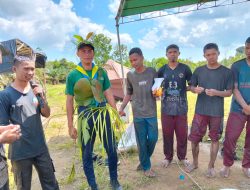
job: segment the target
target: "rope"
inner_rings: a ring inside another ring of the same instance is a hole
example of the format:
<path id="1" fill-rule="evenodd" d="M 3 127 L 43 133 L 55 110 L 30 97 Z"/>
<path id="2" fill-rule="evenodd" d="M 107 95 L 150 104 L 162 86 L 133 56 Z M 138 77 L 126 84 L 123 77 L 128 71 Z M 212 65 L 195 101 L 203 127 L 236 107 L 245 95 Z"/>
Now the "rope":
<path id="1" fill-rule="evenodd" d="M 178 158 L 176 162 L 177 163 L 177 167 L 178 166 L 180 171 L 182 172 L 186 175 L 187 175 L 190 180 L 201 190 L 203 190 L 203 189 L 193 177 L 188 173 L 182 169 L 179 163 Z"/>

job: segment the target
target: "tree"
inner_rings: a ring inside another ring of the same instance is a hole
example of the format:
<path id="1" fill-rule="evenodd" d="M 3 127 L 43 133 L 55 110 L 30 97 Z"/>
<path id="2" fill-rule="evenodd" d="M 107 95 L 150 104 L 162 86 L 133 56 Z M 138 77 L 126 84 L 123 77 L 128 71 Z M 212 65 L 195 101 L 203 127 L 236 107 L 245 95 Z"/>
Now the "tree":
<path id="1" fill-rule="evenodd" d="M 111 57 L 110 55 L 112 50 L 111 39 L 107 37 L 103 34 L 96 34 L 98 35 L 94 35 L 92 42 L 95 48 L 95 55 L 94 60 L 96 64 L 100 66 L 106 63 Z"/>
<path id="2" fill-rule="evenodd" d="M 167 63 L 167 59 L 165 57 L 161 57 L 159 58 L 153 58 L 151 62 L 150 66 L 158 70 L 158 69 Z"/>
<path id="3" fill-rule="evenodd" d="M 94 60 L 97 65 L 101 66 L 107 62 L 107 60 L 111 58 L 111 54 L 110 56 L 112 50 L 111 39 L 103 34 L 95 34 L 92 32 L 91 32 L 87 34 L 86 38 L 83 37 L 79 35 L 75 35 L 73 36 L 74 38 L 73 42 L 76 46 L 80 43 L 84 42 L 85 43 L 91 43 L 94 45 L 95 49 L 95 55 Z"/>
<path id="4" fill-rule="evenodd" d="M 56 59 L 55 61 L 51 61 L 47 62 L 46 67 L 46 73 L 48 77 L 52 84 L 58 84 L 60 82 L 64 82 L 66 78 L 67 75 L 70 71 L 71 70 L 77 66 L 72 62 L 69 62 L 64 58 L 58 61 Z"/>
<path id="5" fill-rule="evenodd" d="M 121 54 L 123 63 L 126 63 L 128 60 L 128 49 L 126 45 L 122 44 L 121 44 L 120 48 L 121 50 Z M 114 50 L 111 56 L 114 61 L 119 62 L 120 62 L 120 55 L 119 46 L 117 45 L 116 44 L 114 48 L 113 48 Z"/>

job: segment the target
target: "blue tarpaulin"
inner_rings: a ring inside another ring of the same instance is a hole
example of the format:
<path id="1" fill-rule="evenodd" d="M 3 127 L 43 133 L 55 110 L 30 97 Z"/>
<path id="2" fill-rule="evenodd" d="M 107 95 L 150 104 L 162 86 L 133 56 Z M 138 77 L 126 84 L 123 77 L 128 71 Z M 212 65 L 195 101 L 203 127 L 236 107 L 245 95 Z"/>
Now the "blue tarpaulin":
<path id="1" fill-rule="evenodd" d="M 46 57 L 45 53 L 44 53 L 40 51 L 34 51 L 30 46 L 18 39 L 13 39 L 11 40 L 0 42 L 1 46 L 0 46 L 2 53 L 2 64 L 0 64 L 0 74 L 2 73 L 11 72 L 12 67 L 13 65 L 14 57 L 19 55 L 26 56 L 32 56 L 32 54 L 35 54 L 36 56 L 36 63 L 35 67 L 38 68 L 44 68 L 45 66 L 46 61 L 47 57 Z"/>

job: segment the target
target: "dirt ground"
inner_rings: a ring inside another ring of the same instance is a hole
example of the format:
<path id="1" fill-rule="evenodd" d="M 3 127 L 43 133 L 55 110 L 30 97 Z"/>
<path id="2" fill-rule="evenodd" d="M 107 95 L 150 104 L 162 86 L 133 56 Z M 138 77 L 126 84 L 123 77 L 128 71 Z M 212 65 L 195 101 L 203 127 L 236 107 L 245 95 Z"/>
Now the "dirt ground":
<path id="1" fill-rule="evenodd" d="M 122 155 L 120 157 L 119 174 L 119 180 L 125 189 L 138 190 L 198 190 L 196 189 L 212 190 L 227 189 L 250 190 L 250 179 L 247 179 L 243 174 L 241 170 L 241 162 L 237 160 L 232 168 L 230 177 L 227 180 L 219 176 L 219 170 L 222 166 L 222 158 L 218 155 L 216 165 L 217 177 L 212 179 L 207 178 L 205 175 L 206 170 L 209 159 L 209 143 L 202 143 L 200 147 L 199 160 L 199 168 L 192 173 L 190 178 L 183 172 L 181 170 L 176 162 L 176 156 L 173 162 L 168 168 L 162 168 L 160 164 L 163 158 L 163 144 L 161 134 L 161 130 L 159 130 L 159 139 L 154 153 L 152 157 L 152 168 L 157 172 L 157 177 L 151 179 L 144 177 L 143 173 L 135 171 L 138 161 L 138 157 L 136 153 L 132 154 Z M 75 190 L 86 189 L 88 188 L 81 183 L 87 179 L 83 177 L 80 158 L 74 159 L 75 151 L 72 141 L 67 134 L 67 128 L 61 130 L 59 135 L 49 139 L 48 144 L 50 149 L 51 157 L 53 158 L 56 171 L 56 175 L 60 185 L 60 189 L 65 190 Z M 76 180 L 72 183 L 67 183 L 67 177 L 70 173 L 70 169 L 74 160 L 76 165 Z M 37 190 L 41 189 L 37 175 L 34 174 L 33 178 L 32 187 L 33 190 Z M 108 169 L 103 166 L 103 171 L 98 174 L 100 178 L 106 180 L 108 184 Z M 191 160 L 191 152 L 190 143 L 188 143 L 188 153 L 187 158 Z M 184 180 L 180 180 L 180 175 L 185 175 Z M 107 186 L 100 186 L 100 189 L 108 189 Z"/>

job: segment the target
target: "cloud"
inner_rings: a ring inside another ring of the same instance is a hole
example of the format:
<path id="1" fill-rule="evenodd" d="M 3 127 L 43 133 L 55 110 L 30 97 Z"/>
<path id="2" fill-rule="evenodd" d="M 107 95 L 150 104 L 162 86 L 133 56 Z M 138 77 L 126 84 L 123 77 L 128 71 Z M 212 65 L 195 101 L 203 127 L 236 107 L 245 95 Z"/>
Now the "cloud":
<path id="1" fill-rule="evenodd" d="M 147 45 L 143 48 L 149 48 L 158 46 L 164 47 L 170 43 L 176 43 L 184 47 L 202 48 L 206 43 L 210 42 L 214 42 L 218 43 L 220 47 L 227 48 L 225 47 L 235 48 L 237 43 L 238 45 L 246 39 L 249 34 L 249 28 L 248 23 L 250 23 L 250 12 L 248 11 L 249 7 L 246 2 L 238 5 L 221 7 L 217 8 L 198 11 L 191 12 L 182 14 L 172 15 L 167 16 L 155 19 L 150 22 L 152 24 L 144 24 L 144 31 L 148 31 L 143 34 L 139 40 L 140 44 Z M 156 39 L 153 40 L 150 36 L 157 31 Z M 150 29 L 153 28 L 153 31 Z"/>
<path id="2" fill-rule="evenodd" d="M 159 32 L 157 28 L 152 28 L 154 29 L 150 29 L 144 37 L 143 39 L 139 40 L 139 44 L 143 47 L 147 49 L 154 49 L 156 46 L 158 42 L 159 44 L 160 38 L 158 36 L 158 32 Z"/>
<path id="3" fill-rule="evenodd" d="M 119 0 L 109 0 L 109 5 L 108 6 L 111 13 L 110 17 L 113 18 L 116 16 L 117 12 L 118 9 L 121 1 Z"/>
<path id="4" fill-rule="evenodd" d="M 93 31 L 96 33 L 103 33 L 112 39 L 112 43 L 117 43 L 116 33 L 111 32 L 102 25 L 94 23 L 91 19 L 78 16 L 73 10 L 73 4 L 71 0 L 62 0 L 57 4 L 50 0 L 38 0 L 30 2 L 30 0 L 10 0 L 8 1 L 1 1 L 0 12 L 0 24 L 1 28 L 0 33 L 1 38 L 5 38 L 9 39 L 14 38 L 18 38 L 28 43 L 33 47 L 39 46 L 43 49 L 50 49 L 63 51 L 72 45 L 71 41 L 73 34 L 79 34 L 85 36 L 88 32 Z M 132 43 L 133 41 L 129 34 L 121 34 L 123 44 L 124 43 Z M 91 1 L 93 4 L 93 0 L 89 0 Z"/>

